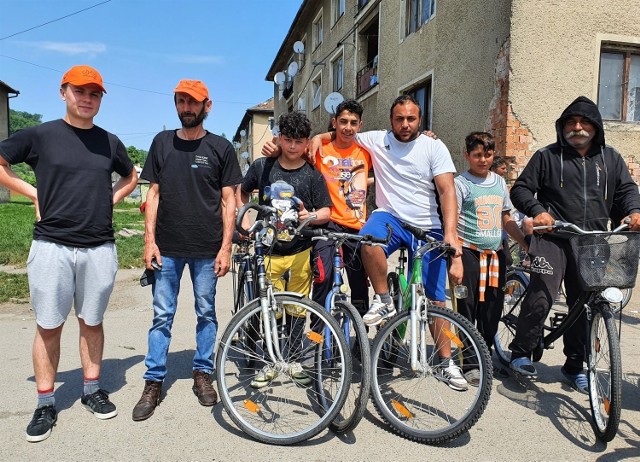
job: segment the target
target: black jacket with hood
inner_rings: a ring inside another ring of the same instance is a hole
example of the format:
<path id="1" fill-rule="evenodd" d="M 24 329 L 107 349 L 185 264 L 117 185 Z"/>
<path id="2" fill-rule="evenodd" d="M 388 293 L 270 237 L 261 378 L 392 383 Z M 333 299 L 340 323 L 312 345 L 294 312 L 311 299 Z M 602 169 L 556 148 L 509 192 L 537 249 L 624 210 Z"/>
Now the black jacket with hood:
<path id="1" fill-rule="evenodd" d="M 640 212 L 640 196 L 637 185 L 632 179 L 627 166 L 619 153 L 612 146 L 606 146 L 602 119 L 597 106 L 588 98 L 581 96 L 571 103 L 556 122 L 557 142 L 536 151 L 511 189 L 510 197 L 515 208 L 529 216 L 534 217 L 543 212 L 548 212 L 556 219 L 573 223 L 586 230 L 606 230 L 609 217 L 615 220 L 617 225 L 620 219 L 632 212 Z M 563 134 L 563 124 L 568 117 L 576 115 L 583 116 L 591 121 L 597 129 L 587 156 L 583 157 L 565 141 Z"/>

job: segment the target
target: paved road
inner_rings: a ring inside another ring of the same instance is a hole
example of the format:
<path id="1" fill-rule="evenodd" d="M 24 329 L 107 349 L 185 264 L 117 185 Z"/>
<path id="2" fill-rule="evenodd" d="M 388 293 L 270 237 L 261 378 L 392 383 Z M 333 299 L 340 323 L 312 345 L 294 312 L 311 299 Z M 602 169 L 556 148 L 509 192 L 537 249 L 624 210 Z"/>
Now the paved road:
<path id="1" fill-rule="evenodd" d="M 169 359 L 169 374 L 164 387 L 164 399 L 152 418 L 143 422 L 132 422 L 130 414 L 142 391 L 147 331 L 151 322 L 150 289 L 139 287 L 136 282 L 140 270 L 121 270 L 105 323 L 106 339 L 102 384 L 118 407 L 120 413 L 115 419 L 100 421 L 84 410 L 79 401 L 82 379 L 77 350 L 77 322 L 70 320 L 63 335 L 62 354 L 56 388 L 59 421 L 48 441 L 34 444 L 25 442 L 24 432 L 35 405 L 35 389 L 30 355 L 35 323 L 27 305 L 0 305 L 0 352 L 0 461 L 29 460 L 294 460 L 322 461 L 397 460 L 532 460 L 597 460 L 601 461 L 640 460 L 640 296 L 636 295 L 625 311 L 622 340 L 624 375 L 622 420 L 617 438 L 607 445 L 595 441 L 590 425 L 588 399 L 560 382 L 561 345 L 547 352 L 539 366 L 539 379 L 532 381 L 509 378 L 495 380 L 492 396 L 485 414 L 471 431 L 446 447 L 431 447 L 406 441 L 388 431 L 370 403 L 368 413 L 352 434 L 339 436 L 326 431 L 314 439 L 294 448 L 266 446 L 249 439 L 231 423 L 220 404 L 210 408 L 201 407 L 192 393 L 191 362 L 194 346 L 194 317 L 189 277 L 184 278 Z M 224 327 L 230 317 L 231 281 L 229 276 L 220 280 L 218 301 L 220 326 Z"/>

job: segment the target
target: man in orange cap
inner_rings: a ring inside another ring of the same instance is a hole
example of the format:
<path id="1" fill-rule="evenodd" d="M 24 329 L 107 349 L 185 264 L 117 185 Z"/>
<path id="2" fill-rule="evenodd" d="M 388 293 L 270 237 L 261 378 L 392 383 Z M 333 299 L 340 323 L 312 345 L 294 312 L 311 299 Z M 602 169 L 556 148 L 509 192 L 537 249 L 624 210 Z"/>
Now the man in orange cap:
<path id="1" fill-rule="evenodd" d="M 35 206 L 36 221 L 33 240 L 27 264 L 32 304 L 37 324 L 33 350 L 33 359 L 38 398 L 37 408 L 27 429 L 26 438 L 33 443 L 48 438 L 57 419 L 54 395 L 54 386 L 60 355 L 60 342 L 63 327 L 73 304 L 80 330 L 80 354 L 84 377 L 82 404 L 100 419 L 113 418 L 118 412 L 99 383 L 104 341 L 103 318 L 113 286 L 118 265 L 112 225 L 112 206 L 131 192 L 137 184 L 137 174 L 122 142 L 114 135 L 95 125 L 92 121 L 98 112 L 105 91 L 99 71 L 85 65 L 72 67 L 62 78 L 60 94 L 67 107 L 64 118 L 22 130 L 0 144 L 0 184 L 31 199 Z M 37 189 L 22 180 L 11 171 L 10 164 L 25 162 L 33 168 L 37 182 Z M 115 171 L 122 177 L 112 187 L 111 174 Z"/>
<path id="2" fill-rule="evenodd" d="M 217 278 L 225 275 L 229 270 L 236 203 L 234 196 L 235 186 L 242 182 L 242 175 L 232 146 L 228 140 L 204 130 L 203 123 L 212 106 L 207 87 L 200 80 L 181 80 L 174 90 L 174 102 L 182 127 L 177 130 L 162 131 L 154 138 L 141 176 L 150 182 L 145 211 L 145 239 L 144 260 L 148 269 L 155 268 L 155 281 L 152 286 L 154 317 L 148 336 L 148 351 L 145 361 L 146 368 L 144 392 L 132 412 L 133 421 L 140 421 L 151 417 L 160 401 L 162 384 L 167 372 L 166 362 L 171 338 L 171 328 L 177 307 L 177 297 L 184 268 L 188 264 L 193 286 L 197 319 L 196 330 L 196 350 L 193 361 L 193 391 L 202 406 L 211 406 L 217 402 L 217 395 L 211 383 L 213 370 L 213 352 L 218 325 L 215 310 L 215 293 Z"/>

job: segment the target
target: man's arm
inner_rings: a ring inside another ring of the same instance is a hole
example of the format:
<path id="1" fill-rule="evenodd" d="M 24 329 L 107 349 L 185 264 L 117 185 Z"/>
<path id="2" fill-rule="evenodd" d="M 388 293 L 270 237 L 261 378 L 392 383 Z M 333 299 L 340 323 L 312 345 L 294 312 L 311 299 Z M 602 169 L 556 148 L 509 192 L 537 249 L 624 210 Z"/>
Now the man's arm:
<path id="1" fill-rule="evenodd" d="M 138 175 L 136 169 L 132 167 L 130 174 L 125 177 L 120 177 L 120 178 L 113 187 L 113 204 L 116 204 L 127 196 L 133 191 L 137 184 L 138 179 Z"/>
<path id="2" fill-rule="evenodd" d="M 456 249 L 456 254 L 452 258 L 449 274 L 451 279 L 454 284 L 459 284 L 462 282 L 463 270 L 461 259 L 462 252 L 457 233 L 458 209 L 458 205 L 453 173 L 444 173 L 433 177 L 440 199 L 441 208 L 443 216 L 444 240 Z"/>
<path id="3" fill-rule="evenodd" d="M 226 186 L 222 188 L 222 200 L 224 204 L 222 208 L 223 234 L 222 243 L 215 262 L 215 272 L 218 277 L 222 277 L 229 271 L 232 245 L 232 240 L 235 221 L 236 200 L 235 193 L 235 186 Z"/>
<path id="4" fill-rule="evenodd" d="M 155 183 L 151 183 L 146 197 L 145 216 L 145 233 L 144 238 L 145 242 L 143 258 L 147 269 L 152 269 L 151 262 L 154 257 L 161 266 L 162 261 L 159 249 L 156 243 L 155 238 L 158 205 L 159 203 L 159 184 Z"/>
<path id="5" fill-rule="evenodd" d="M 0 185 L 1 185 L 17 193 L 25 196 L 31 200 L 35 207 L 36 221 L 40 221 L 40 215 L 37 196 L 37 189 L 33 186 L 23 180 L 13 172 L 8 162 L 0 155 Z"/>
<path id="6" fill-rule="evenodd" d="M 317 153 L 321 153 L 322 147 L 323 144 L 331 142 L 335 139 L 335 132 L 325 132 L 316 135 L 311 138 L 308 149 L 309 151 L 309 156 L 312 160 Z"/>

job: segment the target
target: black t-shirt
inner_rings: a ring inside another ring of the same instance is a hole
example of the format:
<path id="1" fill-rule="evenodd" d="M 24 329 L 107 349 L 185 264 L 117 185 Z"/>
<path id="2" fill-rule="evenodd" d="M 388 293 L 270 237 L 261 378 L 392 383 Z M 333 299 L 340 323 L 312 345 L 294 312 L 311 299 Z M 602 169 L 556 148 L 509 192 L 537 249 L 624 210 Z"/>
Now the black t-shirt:
<path id="1" fill-rule="evenodd" d="M 264 205 L 271 205 L 269 198 L 265 197 L 264 188 L 279 180 L 286 182 L 294 188 L 295 196 L 303 202 L 305 208 L 310 212 L 326 207 L 331 207 L 332 204 L 324 178 L 321 173 L 308 163 L 296 169 L 290 170 L 284 169 L 275 158 L 259 158 L 252 163 L 242 183 L 242 192 L 251 193 L 254 189 L 259 189 L 259 204 Z M 295 237 L 291 242 L 276 241 L 272 254 L 277 255 L 292 255 L 306 249 L 311 246 L 311 240 Z"/>
<path id="2" fill-rule="evenodd" d="M 37 193 L 41 219 L 34 227 L 34 239 L 49 241 L 73 247 L 94 247 L 114 240 L 112 223 L 113 195 L 111 175 L 114 171 L 122 176 L 128 176 L 134 168 L 124 146 L 116 136 L 95 125 L 90 129 L 78 129 L 59 119 L 21 130 L 9 139 L 0 142 L 0 154 L 11 164 L 25 162 L 33 168 L 37 182 Z"/>
<path id="3" fill-rule="evenodd" d="M 174 129 L 159 133 L 153 140 L 141 177 L 159 185 L 159 202 L 156 227 L 156 242 L 162 254 L 174 257 L 214 258 L 220 249 L 223 233 L 221 191 L 223 187 L 236 185 L 242 182 L 241 171 L 232 146 L 228 140 L 208 132 L 203 138 L 191 141 L 180 139 Z"/>

